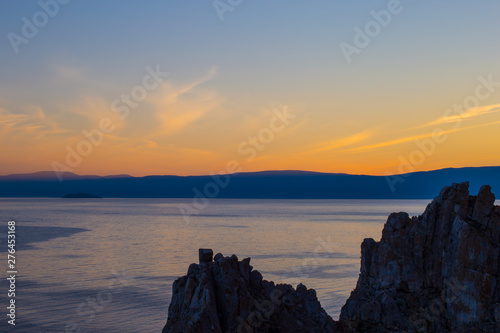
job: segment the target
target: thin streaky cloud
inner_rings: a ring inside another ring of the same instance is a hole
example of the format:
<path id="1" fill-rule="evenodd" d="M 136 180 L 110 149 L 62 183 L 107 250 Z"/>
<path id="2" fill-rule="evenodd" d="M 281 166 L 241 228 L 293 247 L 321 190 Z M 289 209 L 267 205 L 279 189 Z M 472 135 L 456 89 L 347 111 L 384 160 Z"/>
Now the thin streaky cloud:
<path id="1" fill-rule="evenodd" d="M 217 69 L 214 65 L 212 67 L 206 75 L 190 83 L 183 87 L 168 95 L 167 99 L 171 99 L 175 100 L 177 97 L 186 93 L 197 87 L 199 85 L 203 83 L 212 79 L 217 73 Z"/>
<path id="2" fill-rule="evenodd" d="M 498 112 L 500 111 L 500 104 L 491 104 L 493 105 L 482 106 L 471 108 L 467 110 L 460 114 L 456 114 L 449 116 L 441 117 L 435 120 L 415 128 L 419 128 L 439 125 L 451 123 L 458 121 L 472 118 L 487 114 Z"/>
<path id="3" fill-rule="evenodd" d="M 432 133 L 428 133 L 420 135 L 410 136 L 388 141 L 376 144 L 359 147 L 346 150 L 344 150 L 348 152 L 357 151 L 363 151 L 381 148 L 391 146 L 408 142 L 416 140 L 419 140 L 432 137 L 435 135 L 442 135 L 476 128 L 500 124 L 500 121 L 496 121 L 494 122 L 466 127 L 440 131 L 438 134 Z"/>
<path id="4" fill-rule="evenodd" d="M 322 143 L 319 147 L 310 151 L 310 153 L 315 153 L 339 148 L 361 142 L 373 136 L 374 132 L 373 130 L 366 130 L 359 132 L 350 136 L 332 141 Z"/>

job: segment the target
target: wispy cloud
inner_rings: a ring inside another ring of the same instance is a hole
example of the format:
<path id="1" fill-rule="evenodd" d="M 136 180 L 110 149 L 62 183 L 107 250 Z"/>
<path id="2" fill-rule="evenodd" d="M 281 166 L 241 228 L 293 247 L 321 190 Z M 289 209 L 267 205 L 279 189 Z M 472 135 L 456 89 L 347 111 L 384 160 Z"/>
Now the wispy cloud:
<path id="1" fill-rule="evenodd" d="M 215 66 L 212 66 L 212 67 L 206 75 L 202 77 L 197 79 L 181 88 L 178 89 L 172 93 L 168 94 L 167 96 L 167 100 L 177 100 L 178 97 L 186 93 L 187 93 L 201 84 L 212 79 L 216 74 L 217 70 Z"/>
<path id="2" fill-rule="evenodd" d="M 85 95 L 68 103 L 59 105 L 59 109 L 61 110 L 62 117 L 65 117 L 67 122 L 78 129 L 76 132 L 78 133 L 86 127 L 91 128 L 98 128 L 101 120 L 106 118 L 112 120 L 115 130 L 123 127 L 124 122 L 120 120 L 118 113 L 112 112 L 111 103 L 101 96 L 95 95 Z M 76 118 L 78 122 L 75 121 Z"/>
<path id="3" fill-rule="evenodd" d="M 106 141 L 115 144 L 126 140 L 132 148 L 136 146 L 151 149 L 157 148 L 157 138 L 178 131 L 206 115 L 210 110 L 221 103 L 215 92 L 201 89 L 197 89 L 201 84 L 212 79 L 216 74 L 216 68 L 212 67 L 206 74 L 182 86 L 176 86 L 170 81 L 166 81 L 158 88 L 150 93 L 144 101 L 138 104 L 136 108 L 132 108 L 127 119 L 120 118 L 121 114 L 113 112 L 110 100 L 98 94 L 82 94 L 76 99 L 57 105 L 57 111 L 53 116 L 58 119 L 60 125 L 65 128 L 71 133 L 68 137 L 78 138 L 82 136 L 81 130 L 99 128 L 102 119 L 110 119 L 113 125 L 113 132 L 106 134 Z M 58 71 L 68 75 L 76 74 L 80 70 L 62 66 L 58 67 Z"/>
<path id="4" fill-rule="evenodd" d="M 216 68 L 214 67 L 204 76 L 199 78 L 188 84 L 176 89 L 172 84 L 168 83 L 148 100 L 161 123 L 161 129 L 154 135 L 167 135 L 178 131 L 184 128 L 202 118 L 210 111 L 220 105 L 221 101 L 216 92 L 198 89 L 195 89 L 203 83 L 212 79 L 216 74 Z"/>
<path id="5" fill-rule="evenodd" d="M 441 117 L 435 120 L 425 124 L 418 127 L 417 128 L 432 126 L 434 126 L 451 123 L 462 120 L 469 119 L 483 115 L 498 112 L 500 112 L 500 104 L 491 104 L 493 105 L 481 106 L 475 107 L 467 110 L 462 113 L 448 116 Z"/>
<path id="6" fill-rule="evenodd" d="M 500 112 L 500 104 L 493 104 L 491 105 L 481 106 L 472 108 L 465 111 L 463 113 L 450 115 L 441 117 L 435 120 L 419 126 L 413 127 L 407 130 L 414 130 L 432 126 L 437 126 L 452 123 L 466 119 L 470 119 L 484 115 L 493 113 Z M 397 145 L 417 140 L 420 140 L 432 137 L 436 134 L 431 132 L 417 135 L 410 135 L 378 143 L 344 150 L 348 152 L 359 151 L 364 151 Z M 495 125 L 500 123 L 499 121 L 490 122 L 466 127 L 457 127 L 439 132 L 443 135 L 470 129 L 487 126 Z M 347 141 L 350 138 L 346 138 Z"/>
<path id="7" fill-rule="evenodd" d="M 28 135 L 37 139 L 39 139 L 47 135 L 65 133 L 66 131 L 62 129 L 53 121 L 48 117 L 41 107 L 27 106 L 23 112 L 24 113 L 15 113 L 0 107 L 0 133 L 4 135 L 15 136 L 24 136 Z"/>
<path id="8" fill-rule="evenodd" d="M 365 151 L 370 150 L 401 144 L 412 141 L 419 140 L 432 137 L 436 135 L 435 133 L 427 133 L 425 134 L 409 136 L 387 141 L 375 144 L 358 147 L 346 150 L 347 151 Z M 439 132 L 439 135 L 444 135 L 465 130 L 494 125 L 500 124 L 500 121 L 495 121 L 493 122 L 477 125 L 446 130 Z"/>
<path id="9" fill-rule="evenodd" d="M 361 142 L 373 136 L 375 130 L 365 130 L 344 138 L 342 138 L 331 141 L 321 143 L 318 148 L 311 150 L 310 153 L 315 153 L 324 151 L 331 150 L 347 146 Z"/>

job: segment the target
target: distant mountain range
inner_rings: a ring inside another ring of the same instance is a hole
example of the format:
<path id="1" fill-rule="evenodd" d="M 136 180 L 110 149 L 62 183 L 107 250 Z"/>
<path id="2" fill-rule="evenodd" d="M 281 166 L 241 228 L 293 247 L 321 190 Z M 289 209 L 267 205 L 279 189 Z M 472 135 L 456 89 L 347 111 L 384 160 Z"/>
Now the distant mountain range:
<path id="1" fill-rule="evenodd" d="M 69 193 L 87 193 L 106 198 L 114 197 L 121 198 L 192 198 L 196 197 L 217 198 L 258 198 L 303 199 L 431 199 L 446 185 L 456 182 L 470 181 L 470 193 L 477 193 L 480 186 L 486 184 L 491 185 L 493 193 L 500 193 L 500 167 L 468 167 L 466 168 L 452 168 L 390 176 L 377 176 L 299 171 L 268 171 L 209 176 L 155 176 L 135 177 L 128 175 L 99 176 L 91 175 L 84 176 L 66 172 L 62 175 L 63 181 L 59 181 L 55 173 L 51 171 L 0 176 L 0 197 L 61 197 Z"/>

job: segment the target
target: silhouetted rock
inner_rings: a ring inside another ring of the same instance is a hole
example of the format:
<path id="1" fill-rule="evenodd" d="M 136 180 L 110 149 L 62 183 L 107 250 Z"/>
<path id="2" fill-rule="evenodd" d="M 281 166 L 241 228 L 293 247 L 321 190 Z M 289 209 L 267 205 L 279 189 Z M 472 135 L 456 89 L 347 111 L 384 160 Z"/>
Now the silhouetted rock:
<path id="1" fill-rule="evenodd" d="M 188 274 L 176 280 L 173 285 L 173 293 L 168 312 L 168 321 L 162 332 L 197 332 L 336 332 L 334 321 L 330 318 L 322 308 L 313 289 L 308 289 L 300 284 L 295 290 L 292 286 L 285 284 L 275 284 L 262 279 L 262 275 L 258 271 L 254 271 L 250 265 L 250 257 L 239 261 L 235 254 L 230 257 L 223 257 L 220 253 L 215 256 L 215 260 L 211 262 L 212 250 L 200 250 L 200 264 L 190 264 Z M 205 261 L 210 253 L 210 261 Z"/>
<path id="2" fill-rule="evenodd" d="M 290 285 L 269 283 L 249 265 L 250 257 L 239 262 L 236 256 L 224 257 L 219 253 L 212 259 L 212 250 L 200 250 L 200 265 L 190 264 L 188 274 L 174 281 L 172 299 L 168 313 L 168 321 L 162 332 L 409 332 L 500 332 L 500 206 L 494 206 L 495 198 L 489 186 L 482 186 L 477 196 L 469 196 L 468 183 L 459 183 L 442 189 L 441 193 L 429 205 L 421 216 L 410 218 L 407 213 L 392 213 L 384 226 L 380 242 L 365 238 L 361 246 L 361 272 L 355 289 L 342 309 L 339 322 L 334 322 L 321 307 L 314 290 L 299 284 L 295 290 Z"/>
<path id="3" fill-rule="evenodd" d="M 477 196 L 469 196 L 467 182 L 444 188 L 420 216 L 411 218 L 405 213 L 392 213 L 384 226 L 380 243 L 366 238 L 362 244 L 361 273 L 355 289 L 342 309 L 340 321 L 347 332 L 500 332 L 500 288 L 499 283 L 500 237 L 500 206 L 494 206 L 495 198 L 489 186 L 483 186 Z"/>
<path id="4" fill-rule="evenodd" d="M 212 262 L 213 252 L 213 250 L 209 249 L 199 249 L 199 262 L 200 264 L 204 262 Z"/>

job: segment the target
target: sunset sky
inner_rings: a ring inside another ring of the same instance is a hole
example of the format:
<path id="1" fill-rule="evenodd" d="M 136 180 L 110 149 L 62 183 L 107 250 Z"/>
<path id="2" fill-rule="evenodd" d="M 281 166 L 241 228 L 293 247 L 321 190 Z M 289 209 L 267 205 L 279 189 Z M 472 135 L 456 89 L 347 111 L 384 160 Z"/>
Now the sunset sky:
<path id="1" fill-rule="evenodd" d="M 56 166 L 78 174 L 127 174 L 138 176 L 153 174 L 195 175 L 225 172 L 228 161 L 237 161 L 244 171 L 275 170 L 302 170 L 379 175 L 451 167 L 500 165 L 500 1 L 304 1 L 292 0 L 172 1 L 70 1 L 42 0 L 38 1 L 2 1 L 0 13 L 0 175 L 51 170 Z"/>

